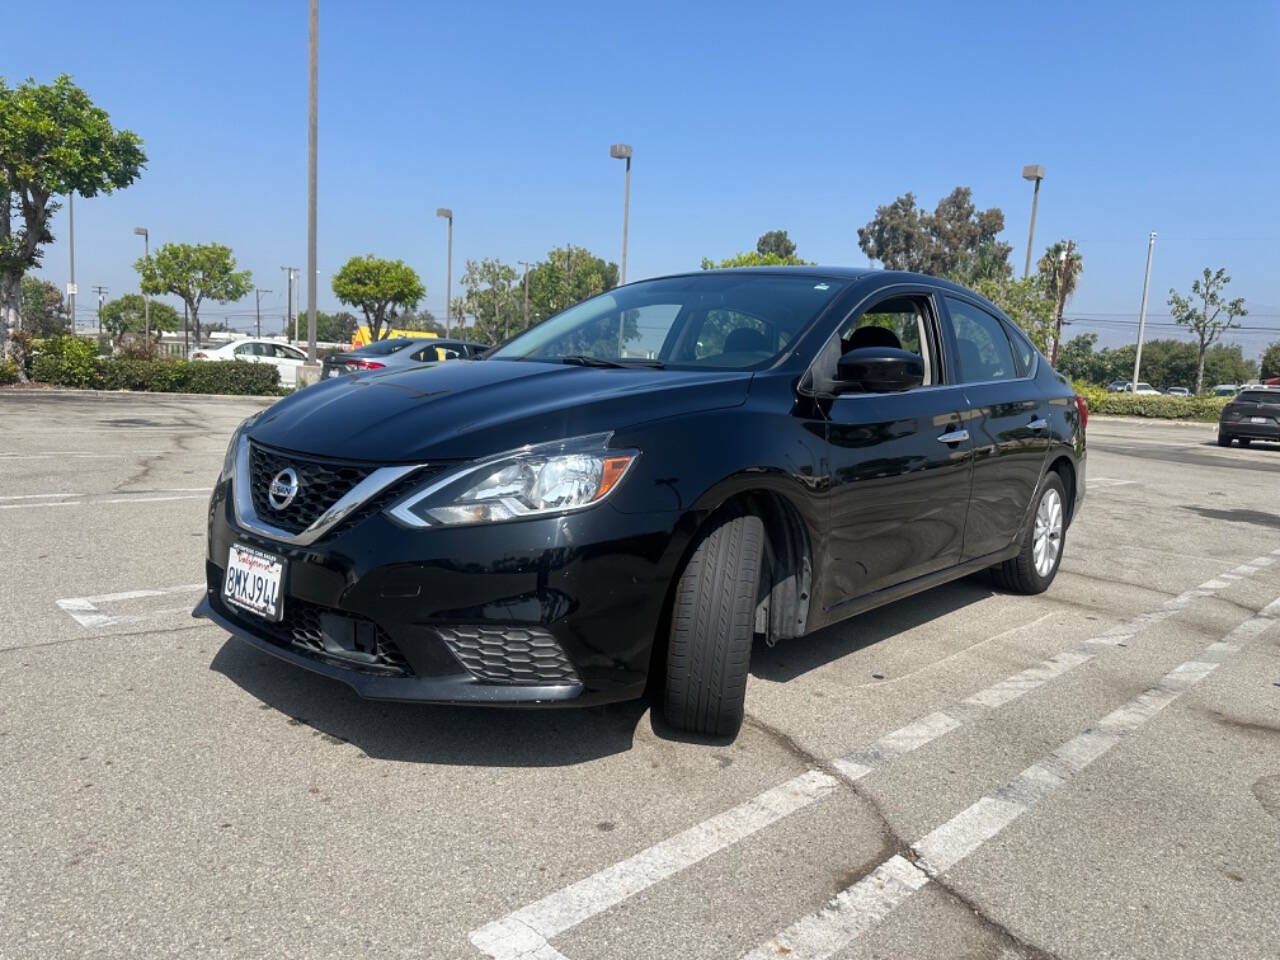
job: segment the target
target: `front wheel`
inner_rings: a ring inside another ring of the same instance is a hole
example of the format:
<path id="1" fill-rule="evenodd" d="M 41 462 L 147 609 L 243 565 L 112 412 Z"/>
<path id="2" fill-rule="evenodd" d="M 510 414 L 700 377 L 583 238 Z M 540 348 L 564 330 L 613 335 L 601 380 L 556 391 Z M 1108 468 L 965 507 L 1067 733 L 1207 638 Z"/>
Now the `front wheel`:
<path id="1" fill-rule="evenodd" d="M 1020 551 L 1017 555 L 994 568 L 996 581 L 1004 588 L 1026 594 L 1038 594 L 1047 589 L 1055 577 L 1060 564 L 1065 535 L 1065 489 L 1057 472 L 1049 472 L 1040 488 L 1034 508 L 1022 535 Z"/>
<path id="2" fill-rule="evenodd" d="M 743 720 L 746 685 L 761 577 L 765 538 L 762 520 L 753 516 L 726 518 L 702 536 L 679 579 L 673 601 L 665 689 L 665 718 L 674 727 L 695 733 L 718 736 L 735 736 Z"/>

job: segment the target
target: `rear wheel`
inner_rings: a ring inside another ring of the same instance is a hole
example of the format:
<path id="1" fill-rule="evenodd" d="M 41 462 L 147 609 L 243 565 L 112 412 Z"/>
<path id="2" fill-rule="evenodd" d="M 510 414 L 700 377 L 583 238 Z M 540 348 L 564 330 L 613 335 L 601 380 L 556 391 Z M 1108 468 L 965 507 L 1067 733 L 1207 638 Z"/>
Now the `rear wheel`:
<path id="1" fill-rule="evenodd" d="M 1246 438 L 1242 437 L 1237 439 L 1237 441 L 1241 447 L 1248 447 L 1251 443 L 1251 438 Z"/>
<path id="2" fill-rule="evenodd" d="M 762 521 L 754 516 L 728 517 L 702 536 L 681 575 L 673 601 L 666 676 L 665 717 L 673 727 L 696 733 L 723 736 L 735 735 L 743 720 L 745 691 L 763 563 L 765 537 Z"/>
<path id="3" fill-rule="evenodd" d="M 994 568 L 995 579 L 1004 588 L 1026 594 L 1038 594 L 1047 589 L 1055 577 L 1060 563 L 1065 534 L 1065 489 L 1057 472 L 1050 472 L 1046 476 L 1038 493 L 1035 507 L 1023 532 L 1020 551 L 1017 555 Z"/>
<path id="4" fill-rule="evenodd" d="M 1233 438 L 1228 434 L 1219 432 L 1217 439 L 1217 442 L 1220 447 L 1230 447 Z"/>

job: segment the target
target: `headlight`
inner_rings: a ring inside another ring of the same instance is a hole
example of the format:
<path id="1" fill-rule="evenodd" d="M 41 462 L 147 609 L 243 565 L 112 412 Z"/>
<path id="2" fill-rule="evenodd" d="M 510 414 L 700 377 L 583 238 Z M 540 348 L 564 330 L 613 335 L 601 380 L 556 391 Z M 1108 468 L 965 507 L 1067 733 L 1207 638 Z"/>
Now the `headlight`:
<path id="1" fill-rule="evenodd" d="M 240 439 L 244 432 L 255 424 L 265 411 L 261 411 L 243 420 L 234 430 L 224 456 L 224 460 L 220 476 L 220 482 L 225 482 L 233 478 L 235 472 L 236 456 Z"/>
<path id="2" fill-rule="evenodd" d="M 498 522 L 583 509 L 603 500 L 618 485 L 638 456 L 638 451 L 605 449 L 610 434 L 602 434 L 528 447 L 500 455 L 446 474 L 393 506 L 387 513 L 399 522 L 412 527 Z"/>

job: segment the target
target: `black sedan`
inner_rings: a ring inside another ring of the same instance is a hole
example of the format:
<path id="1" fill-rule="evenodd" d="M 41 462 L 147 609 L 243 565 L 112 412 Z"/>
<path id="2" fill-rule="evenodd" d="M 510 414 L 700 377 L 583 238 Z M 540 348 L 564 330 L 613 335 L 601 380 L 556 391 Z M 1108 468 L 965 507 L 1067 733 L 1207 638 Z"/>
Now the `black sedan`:
<path id="1" fill-rule="evenodd" d="M 1218 434 L 1218 446 L 1229 446 L 1234 439 L 1242 446 L 1248 446 L 1253 439 L 1280 441 L 1280 388 L 1264 386 L 1243 388 L 1223 409 L 1220 415 Z"/>
<path id="2" fill-rule="evenodd" d="M 988 568 L 1007 589 L 1030 594 L 1045 590 L 1059 569 L 1065 534 L 1084 497 L 1086 405 L 1017 327 L 988 301 L 961 287 L 919 274 L 814 267 L 700 272 L 633 283 L 578 304 L 475 360 L 336 378 L 285 399 L 239 426 L 208 508 L 207 594 L 195 611 L 257 647 L 379 699 L 533 705 L 589 704 L 641 696 L 651 676 L 663 688 L 667 720 L 687 730 L 726 735 L 739 728 L 753 640 L 792 641 L 870 608 Z"/>

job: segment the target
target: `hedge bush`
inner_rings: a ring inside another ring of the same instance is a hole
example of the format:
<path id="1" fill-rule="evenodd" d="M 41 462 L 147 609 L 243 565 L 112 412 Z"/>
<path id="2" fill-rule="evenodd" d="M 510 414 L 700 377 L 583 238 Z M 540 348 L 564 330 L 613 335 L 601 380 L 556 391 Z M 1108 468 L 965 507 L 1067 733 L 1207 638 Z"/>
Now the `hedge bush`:
<path id="1" fill-rule="evenodd" d="M 19 369 L 17 364 L 10 360 L 4 358 L 0 358 L 0 385 L 7 385 L 17 382 L 19 378 Z"/>
<path id="2" fill-rule="evenodd" d="M 165 358 L 95 357 L 92 345 L 78 338 L 67 337 L 46 340 L 32 364 L 33 379 L 57 385 L 110 390 L 249 395 L 279 395 L 279 371 L 272 365 L 237 361 L 192 361 Z"/>
<path id="3" fill-rule="evenodd" d="M 1128 416 L 1148 418 L 1217 422 L 1223 408 L 1233 398 L 1212 396 L 1192 397 L 1182 397 L 1166 395 L 1147 395 L 1128 393 L 1110 393 L 1098 387 L 1077 387 L 1077 391 L 1086 398 L 1091 414 Z"/>

